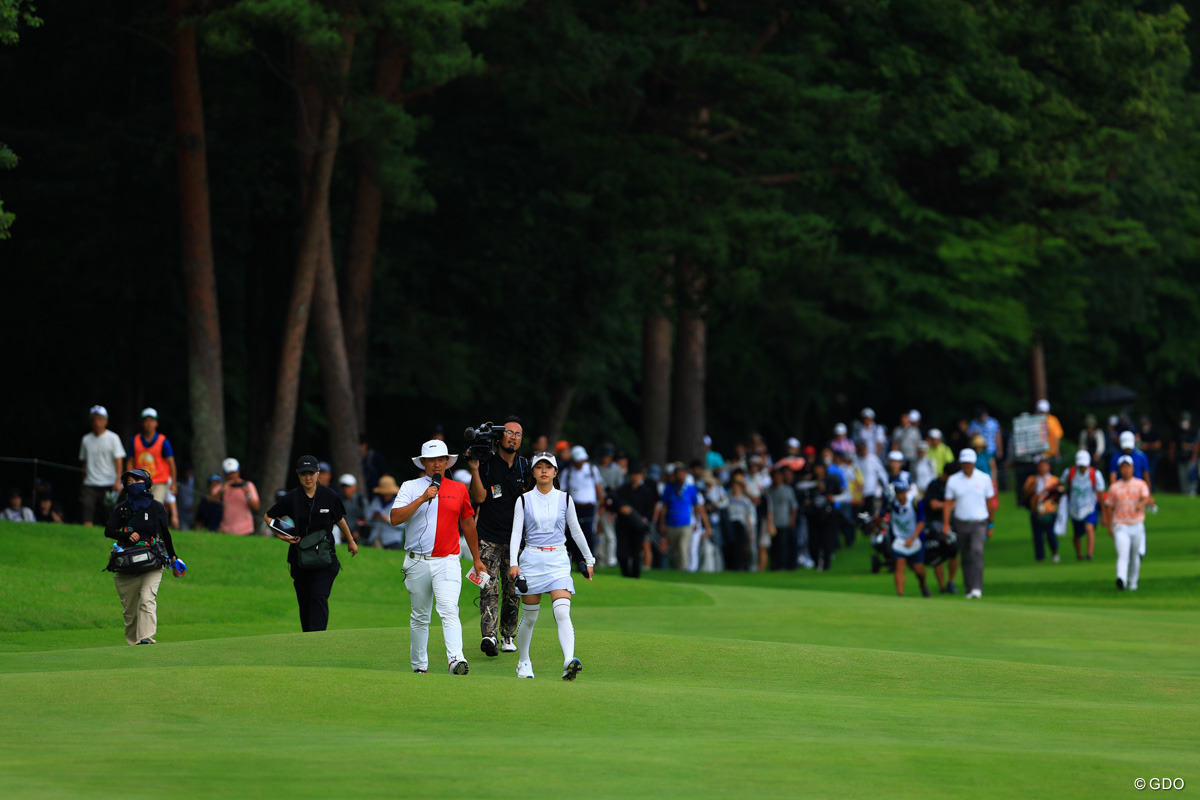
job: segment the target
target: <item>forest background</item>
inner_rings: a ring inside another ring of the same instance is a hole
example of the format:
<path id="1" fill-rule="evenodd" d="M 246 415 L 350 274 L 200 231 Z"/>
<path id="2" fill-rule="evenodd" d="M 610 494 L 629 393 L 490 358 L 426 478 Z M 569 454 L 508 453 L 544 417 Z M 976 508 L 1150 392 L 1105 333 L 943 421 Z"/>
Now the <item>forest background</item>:
<path id="1" fill-rule="evenodd" d="M 263 490 L 283 486 L 295 455 L 311 451 L 354 473 L 362 432 L 397 466 L 440 424 L 457 452 L 462 426 L 520 413 L 528 430 L 592 444 L 607 440 L 653 461 L 696 456 L 707 432 L 723 450 L 752 432 L 817 440 L 870 404 L 888 425 L 911 406 L 943 425 L 984 401 L 1004 421 L 1046 394 L 1071 434 L 1080 426 L 1086 390 L 1116 381 L 1139 393 L 1132 410 L 1168 424 L 1196 398 L 1200 382 L 1200 150 L 1196 2 L 1079 2 L 595 0 L 237 0 L 132 2 L 0 0 L 0 241 L 9 382 L 2 455 L 74 463 L 91 404 L 107 405 L 112 427 L 128 441 L 143 405 L 158 408 L 163 430 L 202 476 L 232 454 Z"/>

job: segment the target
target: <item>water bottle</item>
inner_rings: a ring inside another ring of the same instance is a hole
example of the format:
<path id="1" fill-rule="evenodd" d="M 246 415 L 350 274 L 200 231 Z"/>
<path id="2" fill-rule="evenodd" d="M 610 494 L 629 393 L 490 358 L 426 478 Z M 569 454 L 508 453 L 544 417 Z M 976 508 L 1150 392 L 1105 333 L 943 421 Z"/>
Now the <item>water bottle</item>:
<path id="1" fill-rule="evenodd" d="M 187 564 L 178 558 L 176 558 L 172 565 L 172 569 L 174 577 L 182 577 L 187 572 Z"/>

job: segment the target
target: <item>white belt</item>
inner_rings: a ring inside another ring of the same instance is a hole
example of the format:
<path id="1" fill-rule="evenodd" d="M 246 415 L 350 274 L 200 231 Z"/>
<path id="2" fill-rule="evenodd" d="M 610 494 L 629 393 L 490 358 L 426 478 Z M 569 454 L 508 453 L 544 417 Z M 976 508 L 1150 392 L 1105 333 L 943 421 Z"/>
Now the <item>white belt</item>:
<path id="1" fill-rule="evenodd" d="M 409 557 L 415 560 L 432 560 L 433 556 L 420 553 L 413 551 L 408 551 L 407 554 Z"/>

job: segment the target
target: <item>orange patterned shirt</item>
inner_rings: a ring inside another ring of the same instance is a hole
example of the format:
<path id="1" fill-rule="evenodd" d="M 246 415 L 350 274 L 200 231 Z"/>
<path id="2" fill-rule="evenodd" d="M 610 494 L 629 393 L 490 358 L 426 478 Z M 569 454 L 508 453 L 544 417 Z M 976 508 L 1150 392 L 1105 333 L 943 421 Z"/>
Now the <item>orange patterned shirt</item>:
<path id="1" fill-rule="evenodd" d="M 1112 524 L 1117 525 L 1131 525 L 1145 522 L 1145 513 L 1141 503 L 1150 497 L 1149 487 L 1144 480 L 1135 477 L 1129 480 L 1118 480 L 1109 489 L 1104 503 L 1113 509 Z"/>

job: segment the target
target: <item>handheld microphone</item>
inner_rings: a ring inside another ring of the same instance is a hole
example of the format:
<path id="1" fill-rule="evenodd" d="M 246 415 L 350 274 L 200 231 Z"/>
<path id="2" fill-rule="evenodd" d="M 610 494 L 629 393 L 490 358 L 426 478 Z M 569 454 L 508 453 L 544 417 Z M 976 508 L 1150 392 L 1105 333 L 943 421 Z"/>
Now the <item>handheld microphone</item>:
<path id="1" fill-rule="evenodd" d="M 431 478 L 432 483 L 435 487 L 440 488 L 442 477 L 441 473 L 435 473 Z"/>

